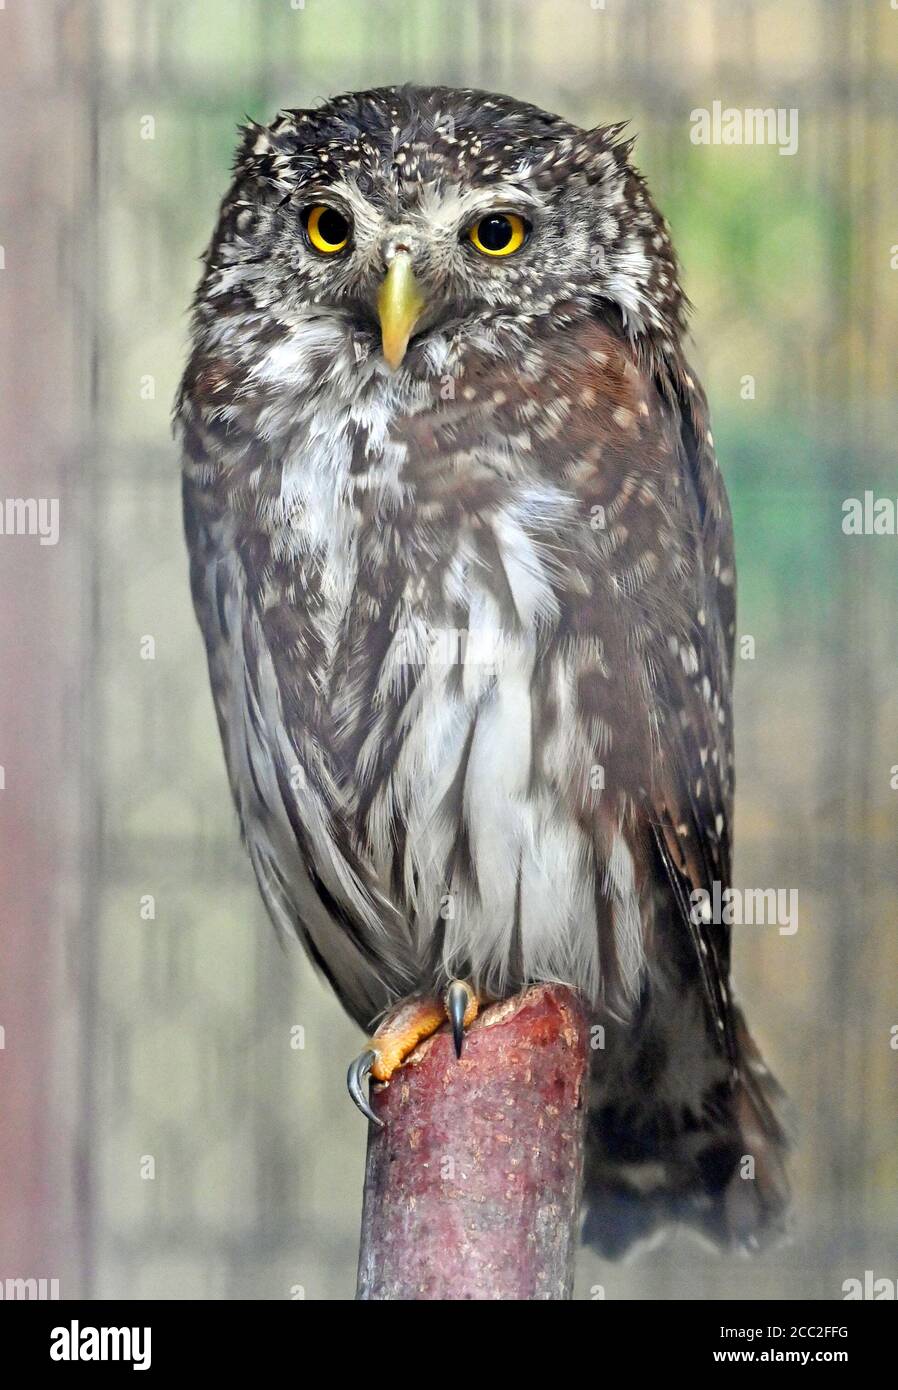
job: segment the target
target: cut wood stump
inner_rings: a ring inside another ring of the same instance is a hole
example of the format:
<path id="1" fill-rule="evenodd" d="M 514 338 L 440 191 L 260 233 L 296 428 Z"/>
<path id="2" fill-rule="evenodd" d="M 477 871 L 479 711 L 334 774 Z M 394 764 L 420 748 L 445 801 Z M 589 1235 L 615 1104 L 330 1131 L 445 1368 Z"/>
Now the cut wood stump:
<path id="1" fill-rule="evenodd" d="M 565 1300 L 571 1297 L 578 1236 L 590 1022 L 579 996 L 564 986 L 540 985 L 484 1011 L 467 1032 L 462 1060 L 456 1058 L 449 1031 L 442 1031 L 420 1045 L 388 1084 L 372 1087 L 372 1107 L 385 1127 L 369 1129 L 357 1299 L 364 1300 Z"/>

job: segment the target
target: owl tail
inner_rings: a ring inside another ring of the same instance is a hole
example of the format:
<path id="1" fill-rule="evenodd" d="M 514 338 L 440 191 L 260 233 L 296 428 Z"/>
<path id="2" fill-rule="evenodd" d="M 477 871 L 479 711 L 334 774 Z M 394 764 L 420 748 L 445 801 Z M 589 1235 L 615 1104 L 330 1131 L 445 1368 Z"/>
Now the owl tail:
<path id="1" fill-rule="evenodd" d="M 592 1068 L 584 1184 L 584 1240 L 606 1258 L 619 1258 L 640 1242 L 653 1240 L 675 1226 L 689 1227 L 720 1249 L 755 1251 L 784 1235 L 789 1196 L 785 1162 L 788 1145 L 780 1114 L 784 1095 L 765 1065 L 738 1010 L 733 1025 L 739 1046 L 738 1078 L 733 1080 L 697 1013 L 687 1008 L 674 1025 L 663 1026 L 649 1014 L 609 1041 L 608 1049 L 595 1052 Z"/>

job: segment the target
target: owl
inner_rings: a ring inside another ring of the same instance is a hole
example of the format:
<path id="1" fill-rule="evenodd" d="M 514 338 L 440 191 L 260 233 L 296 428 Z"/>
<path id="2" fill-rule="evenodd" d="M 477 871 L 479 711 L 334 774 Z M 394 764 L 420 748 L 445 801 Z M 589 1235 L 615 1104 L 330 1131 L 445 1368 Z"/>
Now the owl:
<path id="1" fill-rule="evenodd" d="M 669 1222 L 686 1224 L 723 1246 L 751 1247 L 781 1228 L 787 1199 L 778 1094 L 730 991 L 730 934 L 709 909 L 730 883 L 733 778 L 731 690 L 735 615 L 732 527 L 702 390 L 683 353 L 687 307 L 670 238 L 618 124 L 586 131 L 531 105 L 482 91 L 401 86 L 354 93 L 245 127 L 193 307 L 191 352 L 175 408 L 192 587 L 233 797 L 260 892 L 277 929 L 297 936 L 369 1041 L 349 1070 L 349 1091 L 372 1120 L 365 1082 L 386 1080 L 420 1040 L 448 1022 L 458 1053 L 477 1010 L 534 982 L 561 981 L 580 991 L 605 1031 L 589 1084 L 585 1235 L 612 1256 Z"/>

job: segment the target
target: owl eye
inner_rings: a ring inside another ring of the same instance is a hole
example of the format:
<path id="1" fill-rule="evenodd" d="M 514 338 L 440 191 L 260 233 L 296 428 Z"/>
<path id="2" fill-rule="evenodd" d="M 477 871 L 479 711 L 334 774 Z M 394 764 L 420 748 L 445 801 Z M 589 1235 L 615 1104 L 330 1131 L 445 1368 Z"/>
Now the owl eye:
<path id="1" fill-rule="evenodd" d="M 510 213 L 492 213 L 478 220 L 468 231 L 467 236 L 476 249 L 486 255 L 494 257 L 507 256 L 517 251 L 526 239 L 530 225 L 520 216 Z"/>
<path id="2" fill-rule="evenodd" d="M 313 248 L 323 254 L 330 255 L 342 251 L 348 243 L 350 232 L 350 222 L 337 210 L 326 205 L 320 204 L 311 207 L 304 215 L 304 220 L 307 237 Z"/>

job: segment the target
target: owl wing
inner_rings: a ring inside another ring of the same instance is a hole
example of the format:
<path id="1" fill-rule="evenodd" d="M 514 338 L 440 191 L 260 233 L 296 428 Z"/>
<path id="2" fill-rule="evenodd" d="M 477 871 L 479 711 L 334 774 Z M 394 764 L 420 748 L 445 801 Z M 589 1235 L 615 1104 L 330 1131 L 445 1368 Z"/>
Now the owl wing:
<path id="1" fill-rule="evenodd" d="M 261 536 L 251 548 L 237 548 L 232 524 L 210 491 L 193 480 L 189 466 L 183 484 L 183 508 L 194 606 L 205 643 L 213 698 L 229 777 L 244 841 L 269 915 L 282 938 L 296 931 L 318 970 L 325 976 L 352 1017 L 365 1027 L 411 985 L 408 936 L 404 920 L 353 845 L 318 777 L 319 760 L 289 716 L 288 683 L 281 678 L 291 649 L 281 650 L 278 633 L 266 629 L 258 604 L 248 596 L 259 574 L 271 574 Z"/>
<path id="2" fill-rule="evenodd" d="M 730 886 L 732 861 L 731 835 L 733 798 L 732 669 L 735 622 L 735 578 L 732 524 L 726 491 L 717 464 L 704 393 L 686 371 L 681 372 L 677 397 L 681 418 L 679 455 L 687 526 L 683 529 L 684 542 L 692 551 L 690 568 L 697 602 L 692 633 L 684 637 L 669 633 L 667 657 L 659 671 L 659 708 L 664 712 L 660 731 L 664 769 L 653 799 L 656 820 L 652 829 L 656 847 L 673 893 L 679 918 L 693 942 L 710 1013 L 730 1060 L 735 1063 L 738 1051 L 728 985 L 730 965 L 730 927 L 706 920 L 696 893 L 706 894 L 713 900 L 715 883 L 721 895 Z"/>
<path id="3" fill-rule="evenodd" d="M 646 617 L 652 631 L 646 646 L 646 679 L 655 727 L 653 770 L 640 811 L 671 892 L 680 929 L 691 943 L 709 1017 L 732 1064 L 739 1053 L 729 993 L 730 928 L 705 920 L 700 903 L 713 900 L 715 883 L 721 893 L 730 886 L 733 783 L 731 679 L 735 610 L 735 584 L 732 524 L 727 496 L 715 455 L 704 393 L 685 367 L 674 373 L 673 382 L 651 380 L 641 363 L 635 376 L 624 367 L 624 404 L 611 407 L 612 423 L 633 416 L 618 434 L 632 437 L 633 459 L 621 462 L 624 477 L 642 470 L 650 480 L 659 454 L 671 470 L 658 489 L 661 506 L 650 508 L 673 550 L 667 580 L 679 589 L 681 603 L 659 607 Z M 623 543 L 619 567 L 625 572 L 640 563 L 638 547 L 652 544 L 638 518 Z M 623 529 L 640 507 L 639 499 L 622 509 Z"/>

